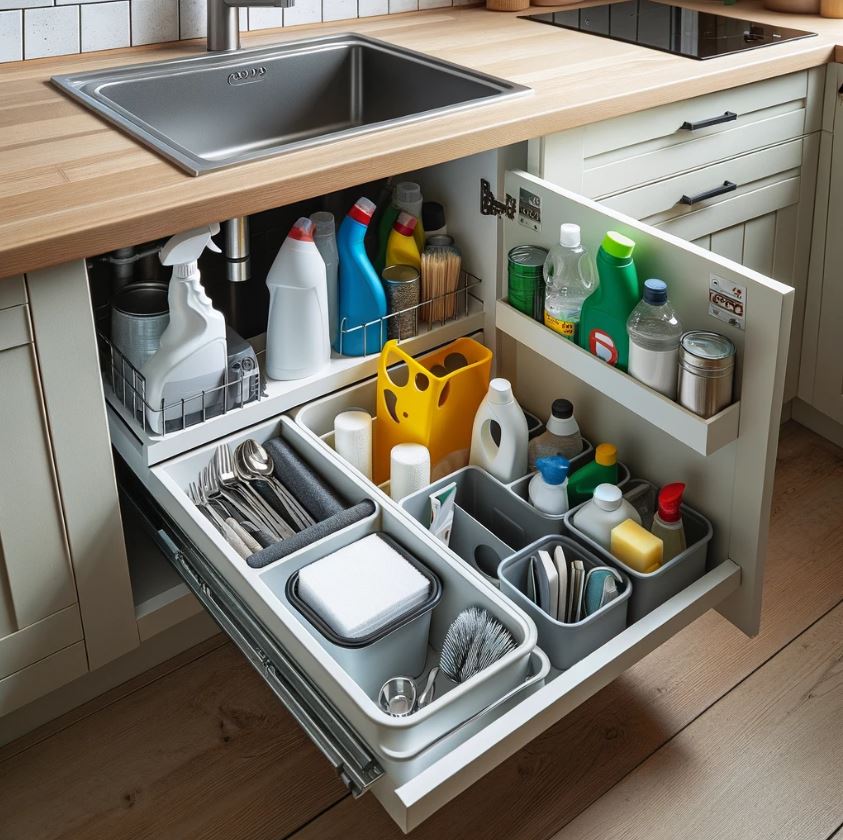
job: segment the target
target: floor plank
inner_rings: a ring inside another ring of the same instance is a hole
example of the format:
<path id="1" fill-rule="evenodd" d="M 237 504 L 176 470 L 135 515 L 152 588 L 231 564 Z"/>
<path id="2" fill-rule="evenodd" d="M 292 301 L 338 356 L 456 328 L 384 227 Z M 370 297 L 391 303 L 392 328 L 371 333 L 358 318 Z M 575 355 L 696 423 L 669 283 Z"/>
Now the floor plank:
<path id="1" fill-rule="evenodd" d="M 706 614 L 479 782 L 412 833 L 413 838 L 439 840 L 443 837 L 471 836 L 473 840 L 543 840 L 557 831 L 836 604 L 843 598 L 843 533 L 840 528 L 840 511 L 843 507 L 843 452 L 794 423 L 784 428 L 779 450 L 761 634 L 750 641 L 715 612 Z M 374 839 L 402 837 L 399 831 L 373 798 L 356 801 L 346 799 L 301 830 L 294 840 L 327 840 L 363 836 Z"/>
<path id="2" fill-rule="evenodd" d="M 553 840 L 656 840 L 691 837 L 743 840 L 751 836 L 771 840 L 826 840 L 843 819 L 843 604 L 818 621 L 780 653 L 667 744 L 555 836 Z"/>
<path id="3" fill-rule="evenodd" d="M 0 764 L 0 839 L 5 840 L 65 840 L 198 837 L 231 840 L 279 840 L 292 832 L 297 840 L 335 838 L 396 838 L 402 836 L 371 796 L 355 801 L 347 797 L 325 761 L 305 739 L 261 681 L 228 644 L 59 727 Z M 784 431 L 780 447 L 762 633 L 750 642 L 718 615 L 711 612 L 687 628 L 452 803 L 413 834 L 413 838 L 548 838 L 643 762 L 843 598 L 843 535 L 838 527 L 843 501 L 843 457 L 839 450 L 792 423 Z"/>

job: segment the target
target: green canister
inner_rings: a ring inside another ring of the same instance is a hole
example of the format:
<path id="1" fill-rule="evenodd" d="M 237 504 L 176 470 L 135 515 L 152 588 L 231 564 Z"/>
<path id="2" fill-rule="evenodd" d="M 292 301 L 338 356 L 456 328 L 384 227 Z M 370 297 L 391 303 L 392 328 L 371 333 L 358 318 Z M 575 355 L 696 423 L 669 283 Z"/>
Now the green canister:
<path id="1" fill-rule="evenodd" d="M 508 301 L 513 307 L 542 323 L 544 316 L 545 286 L 543 275 L 543 267 L 548 251 L 540 246 L 522 245 L 510 249 L 508 256 Z"/>

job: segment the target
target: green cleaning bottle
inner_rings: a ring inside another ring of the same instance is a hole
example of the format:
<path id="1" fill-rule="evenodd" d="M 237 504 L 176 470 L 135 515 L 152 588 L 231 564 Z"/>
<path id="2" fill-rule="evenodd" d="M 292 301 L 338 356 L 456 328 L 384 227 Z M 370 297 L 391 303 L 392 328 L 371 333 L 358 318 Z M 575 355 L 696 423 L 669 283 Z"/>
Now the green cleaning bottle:
<path id="1" fill-rule="evenodd" d="M 591 499 L 597 486 L 604 483 L 617 485 L 619 474 L 617 459 L 617 448 L 611 443 L 601 443 L 596 447 L 594 460 L 588 463 L 573 473 L 568 480 L 568 490 L 569 504 L 571 508 Z"/>
<path id="2" fill-rule="evenodd" d="M 604 238 L 596 258 L 599 281 L 598 287 L 585 301 L 582 307 L 579 332 L 579 345 L 611 365 L 626 371 L 628 362 L 629 341 L 626 326 L 628 317 L 641 298 L 641 293 L 636 268 L 632 258 L 635 242 L 627 237 L 615 231 L 608 231 Z"/>

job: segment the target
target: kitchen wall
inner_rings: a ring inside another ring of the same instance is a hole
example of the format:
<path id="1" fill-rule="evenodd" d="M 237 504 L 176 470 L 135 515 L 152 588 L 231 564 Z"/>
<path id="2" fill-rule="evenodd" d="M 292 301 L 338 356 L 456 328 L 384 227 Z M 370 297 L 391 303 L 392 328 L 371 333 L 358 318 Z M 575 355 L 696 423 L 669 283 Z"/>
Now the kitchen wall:
<path id="1" fill-rule="evenodd" d="M 0 0 L 0 62 L 4 62 L 202 37 L 206 30 L 206 0 L 65 0 Z M 264 8 L 240 9 L 241 30 L 255 30 L 294 25 L 471 4 L 474 0 L 296 0 L 294 7 L 288 9 Z"/>

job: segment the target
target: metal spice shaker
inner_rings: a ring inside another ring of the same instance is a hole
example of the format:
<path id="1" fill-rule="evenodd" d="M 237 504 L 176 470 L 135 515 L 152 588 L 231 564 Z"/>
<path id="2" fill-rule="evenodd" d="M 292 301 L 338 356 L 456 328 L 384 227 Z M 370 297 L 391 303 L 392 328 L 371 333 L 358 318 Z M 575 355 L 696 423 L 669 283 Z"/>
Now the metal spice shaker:
<path id="1" fill-rule="evenodd" d="M 729 339 L 715 332 L 692 330 L 684 333 L 680 339 L 678 355 L 678 371 L 677 400 L 683 406 L 703 418 L 710 418 L 732 403 L 735 356 L 735 347 Z"/>

